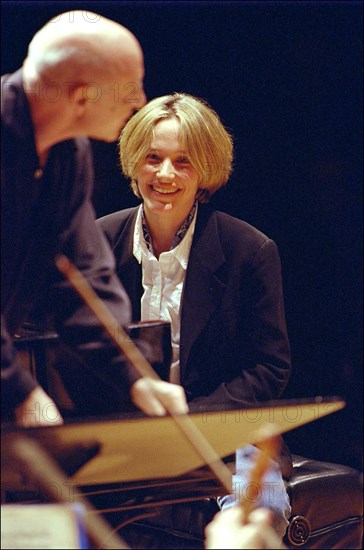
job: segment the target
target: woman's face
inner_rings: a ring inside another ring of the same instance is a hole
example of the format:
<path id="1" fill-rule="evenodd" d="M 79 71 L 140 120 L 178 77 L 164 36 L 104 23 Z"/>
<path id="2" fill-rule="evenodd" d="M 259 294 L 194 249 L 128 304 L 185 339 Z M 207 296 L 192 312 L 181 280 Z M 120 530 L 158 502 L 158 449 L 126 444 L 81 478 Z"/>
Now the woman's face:
<path id="1" fill-rule="evenodd" d="M 199 175 L 191 163 L 188 151 L 184 150 L 181 143 L 179 132 L 179 123 L 176 118 L 160 120 L 155 126 L 152 141 L 144 159 L 141 164 L 137 174 L 138 188 L 144 202 L 144 209 L 146 216 L 150 214 L 167 216 L 171 219 L 182 222 L 189 212 L 194 202 L 199 185 Z"/>

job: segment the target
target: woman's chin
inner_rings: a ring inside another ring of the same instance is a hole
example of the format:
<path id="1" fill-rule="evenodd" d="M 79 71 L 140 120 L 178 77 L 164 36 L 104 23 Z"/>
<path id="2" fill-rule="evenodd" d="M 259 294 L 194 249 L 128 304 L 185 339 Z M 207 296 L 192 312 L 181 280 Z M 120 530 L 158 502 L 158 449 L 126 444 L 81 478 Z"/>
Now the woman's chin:
<path id="1" fill-rule="evenodd" d="M 158 198 L 154 198 L 146 201 L 144 201 L 144 206 L 145 210 L 149 210 L 154 213 L 159 213 L 170 212 L 173 210 L 174 206 L 172 201 L 168 201 L 164 199 L 159 200 Z"/>

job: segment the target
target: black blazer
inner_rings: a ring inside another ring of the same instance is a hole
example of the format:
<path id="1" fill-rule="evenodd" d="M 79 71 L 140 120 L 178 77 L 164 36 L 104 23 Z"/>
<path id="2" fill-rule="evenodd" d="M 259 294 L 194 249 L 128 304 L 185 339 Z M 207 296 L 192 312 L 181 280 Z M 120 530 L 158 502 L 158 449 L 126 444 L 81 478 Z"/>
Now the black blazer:
<path id="1" fill-rule="evenodd" d="M 215 211 L 204 205 L 199 205 L 195 229 L 185 281 L 181 314 L 180 349 L 180 377 L 192 411 L 196 406 L 217 405 L 227 406 L 248 405 L 279 398 L 287 384 L 290 373 L 290 353 L 285 318 L 279 253 L 276 244 L 262 233 L 247 223 L 221 212 Z M 117 272 L 131 300 L 133 321 L 140 321 L 140 302 L 143 291 L 141 266 L 133 255 L 133 234 L 138 208 L 131 208 L 110 214 L 98 220 L 110 243 L 116 258 Z"/>

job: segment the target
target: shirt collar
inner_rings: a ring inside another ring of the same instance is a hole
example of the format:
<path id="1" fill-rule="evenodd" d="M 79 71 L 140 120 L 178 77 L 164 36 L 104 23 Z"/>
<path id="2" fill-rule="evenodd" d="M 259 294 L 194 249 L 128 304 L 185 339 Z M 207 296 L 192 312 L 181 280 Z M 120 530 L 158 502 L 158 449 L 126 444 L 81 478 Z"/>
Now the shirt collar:
<path id="1" fill-rule="evenodd" d="M 139 263 L 141 263 L 143 251 L 146 255 L 148 250 L 146 246 L 143 234 L 142 227 L 142 214 L 143 208 L 142 204 L 138 207 L 138 211 L 134 230 L 133 241 L 133 254 Z"/>
<path id="2" fill-rule="evenodd" d="M 176 233 L 172 241 L 170 251 L 174 251 L 174 254 L 184 268 L 186 269 L 190 245 L 194 231 L 198 203 L 196 201 L 193 205 L 188 215 Z M 139 263 L 141 263 L 143 253 L 147 255 L 148 251 L 153 254 L 152 240 L 144 216 L 143 205 L 141 204 L 138 211 L 134 232 L 133 245 L 133 253 Z M 185 255 L 185 249 L 188 245 L 187 259 Z M 181 245 L 184 241 L 185 246 Z M 188 232 L 188 236 L 184 239 Z"/>

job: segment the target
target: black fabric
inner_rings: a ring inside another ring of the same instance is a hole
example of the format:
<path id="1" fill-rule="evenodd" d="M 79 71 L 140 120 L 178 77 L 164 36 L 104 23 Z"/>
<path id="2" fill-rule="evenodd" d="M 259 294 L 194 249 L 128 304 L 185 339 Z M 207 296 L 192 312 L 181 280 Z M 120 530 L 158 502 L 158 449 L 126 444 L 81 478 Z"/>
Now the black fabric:
<path id="1" fill-rule="evenodd" d="M 363 474 L 350 467 L 338 464 L 310 459 L 302 456 L 294 455 L 292 476 L 288 485 L 288 492 L 290 497 L 292 509 L 292 519 L 296 516 L 303 516 L 309 523 L 311 532 L 306 544 L 302 548 L 361 548 L 362 540 L 363 494 Z M 286 537 L 287 545 L 291 543 Z"/>
<path id="2" fill-rule="evenodd" d="M 363 521 L 363 482 L 361 473 L 346 466 L 309 459 L 293 454 L 293 473 L 290 481 L 287 485 L 292 507 L 292 516 L 284 541 L 288 548 L 326 549 L 362 549 Z M 142 519 L 121 529 L 120 533 L 133 549 L 203 549 L 204 528 L 213 518 L 218 509 L 215 499 L 205 499 L 197 502 L 177 504 L 164 507 L 153 517 Z M 120 517 L 105 516 L 115 527 L 120 521 Z M 290 541 L 288 534 L 296 536 L 297 544 Z"/>
<path id="3" fill-rule="evenodd" d="M 125 398 L 127 388 L 138 376 L 104 335 L 100 325 L 55 267 L 54 258 L 60 252 L 66 255 L 83 273 L 95 291 L 105 302 L 119 324 L 124 325 L 130 321 L 130 302 L 114 272 L 115 261 L 105 238 L 95 222 L 95 217 L 90 198 L 93 184 L 93 165 L 89 141 L 85 137 L 67 141 L 55 145 L 50 149 L 47 162 L 40 178 L 32 121 L 22 83 L 22 71 L 2 77 L 2 124 L 1 205 L 2 209 L 1 230 L 2 264 L 1 269 L 2 349 L 3 409 L 10 410 L 23 400 L 35 383 L 22 372 L 11 349 L 12 336 L 28 316 L 35 305 L 53 317 L 56 329 L 66 342 L 81 355 L 94 356 L 101 352 L 104 363 L 93 359 L 91 364 L 94 369 L 107 371 L 110 364 L 110 371 L 107 376 L 112 382 L 121 399 Z M 89 375 L 98 377 L 96 370 Z"/>
<path id="4" fill-rule="evenodd" d="M 288 381 L 291 369 L 290 352 L 285 321 L 280 260 L 276 244 L 262 233 L 245 222 L 199 204 L 195 229 L 187 270 L 182 303 L 180 344 L 180 369 L 181 383 L 186 393 L 191 412 L 210 405 L 227 406 L 244 406 L 277 399 L 281 396 Z M 124 284 L 132 303 L 132 317 L 136 322 L 140 317 L 140 302 L 143 291 L 141 266 L 133 255 L 133 237 L 138 208 L 132 208 L 107 215 L 98 221 L 110 244 L 116 258 L 117 274 Z M 291 460 L 289 451 L 283 443 L 279 461 L 284 477 L 289 478 L 291 471 Z"/>
<path id="5" fill-rule="evenodd" d="M 181 320 L 180 357 L 181 383 L 186 391 L 191 411 L 196 407 L 214 404 L 249 405 L 279 398 L 284 390 L 290 374 L 290 353 L 285 322 L 280 262 L 276 244 L 259 231 L 242 221 L 199 204 L 194 236 L 186 276 L 183 298 Z M 116 259 L 117 273 L 124 284 L 132 303 L 133 322 L 140 319 L 140 301 L 143 291 L 141 281 L 141 267 L 133 255 L 133 235 L 137 212 L 136 208 L 114 213 L 99 219 L 99 223 L 111 245 Z"/>

